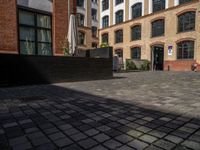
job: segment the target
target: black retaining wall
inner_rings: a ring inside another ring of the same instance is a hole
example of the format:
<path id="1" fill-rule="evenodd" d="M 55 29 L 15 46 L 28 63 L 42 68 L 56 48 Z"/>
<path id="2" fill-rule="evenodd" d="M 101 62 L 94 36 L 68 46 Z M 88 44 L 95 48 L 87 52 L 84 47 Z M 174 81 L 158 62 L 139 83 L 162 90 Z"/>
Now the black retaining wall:
<path id="1" fill-rule="evenodd" d="M 15 86 L 22 85 L 41 84 L 45 84 L 62 82 L 81 81 L 90 80 L 105 79 L 112 78 L 113 75 L 112 70 L 112 57 L 110 52 L 110 58 L 99 58 L 77 57 L 65 57 L 43 56 L 26 56 L 20 55 L 0 54 L 0 86 Z M 108 51 L 112 51 L 111 47 Z"/>

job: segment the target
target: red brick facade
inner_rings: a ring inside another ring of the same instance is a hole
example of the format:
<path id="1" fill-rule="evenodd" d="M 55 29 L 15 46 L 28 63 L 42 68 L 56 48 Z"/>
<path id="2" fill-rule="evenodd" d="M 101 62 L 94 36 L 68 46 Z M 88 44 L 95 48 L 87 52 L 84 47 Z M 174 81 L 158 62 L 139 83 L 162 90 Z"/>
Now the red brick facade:
<path id="1" fill-rule="evenodd" d="M 17 25 L 17 17 L 16 13 L 17 11 L 16 4 L 16 0 L 0 0 L 0 53 L 18 53 L 18 43 L 17 36 L 18 38 Z"/>
<path id="2" fill-rule="evenodd" d="M 164 70 L 166 71 L 170 70 L 171 71 L 192 71 L 192 65 L 196 63 L 196 61 L 194 60 L 178 60 L 174 61 L 165 61 L 164 66 Z M 199 66 L 197 70 L 199 70 L 200 68 Z"/>
<path id="3" fill-rule="evenodd" d="M 71 11 L 70 9 L 70 13 L 76 13 L 76 0 L 69 0 L 70 4 L 68 4 L 68 0 L 54 0 L 53 3 L 53 40 L 54 38 L 53 44 L 54 54 L 57 55 L 61 55 L 63 54 L 62 49 L 62 44 L 65 40 L 67 36 L 68 30 L 68 11 L 68 5 L 70 5 Z"/>

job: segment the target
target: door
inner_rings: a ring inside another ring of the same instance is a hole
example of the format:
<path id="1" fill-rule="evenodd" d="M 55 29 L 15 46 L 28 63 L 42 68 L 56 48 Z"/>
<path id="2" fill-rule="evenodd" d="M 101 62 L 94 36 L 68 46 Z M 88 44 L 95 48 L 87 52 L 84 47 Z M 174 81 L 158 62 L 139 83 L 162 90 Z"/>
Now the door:
<path id="1" fill-rule="evenodd" d="M 156 45 L 152 47 L 152 69 L 155 70 L 163 70 L 164 68 L 164 46 L 162 45 Z"/>

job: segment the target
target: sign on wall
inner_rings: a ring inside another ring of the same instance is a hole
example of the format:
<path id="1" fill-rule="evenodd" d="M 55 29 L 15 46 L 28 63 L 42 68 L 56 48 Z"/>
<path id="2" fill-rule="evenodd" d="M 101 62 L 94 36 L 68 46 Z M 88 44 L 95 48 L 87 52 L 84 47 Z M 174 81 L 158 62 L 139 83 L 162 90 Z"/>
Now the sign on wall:
<path id="1" fill-rule="evenodd" d="M 168 56 L 172 56 L 173 54 L 173 46 L 168 46 Z"/>

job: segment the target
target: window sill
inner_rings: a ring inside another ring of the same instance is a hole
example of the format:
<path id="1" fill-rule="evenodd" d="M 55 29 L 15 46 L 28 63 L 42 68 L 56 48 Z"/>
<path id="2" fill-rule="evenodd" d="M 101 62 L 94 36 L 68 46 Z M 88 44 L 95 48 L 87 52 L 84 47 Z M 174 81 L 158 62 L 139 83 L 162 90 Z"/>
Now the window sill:
<path id="1" fill-rule="evenodd" d="M 193 58 L 189 58 L 191 59 L 175 59 L 178 61 L 194 61 L 196 59 Z"/>
<path id="2" fill-rule="evenodd" d="M 195 32 L 197 30 L 190 30 L 186 31 L 182 31 L 176 33 L 178 34 L 191 32 Z"/>
<path id="3" fill-rule="evenodd" d="M 157 36 L 151 36 L 151 38 L 160 38 L 166 36 L 164 35 L 161 35 Z"/>

